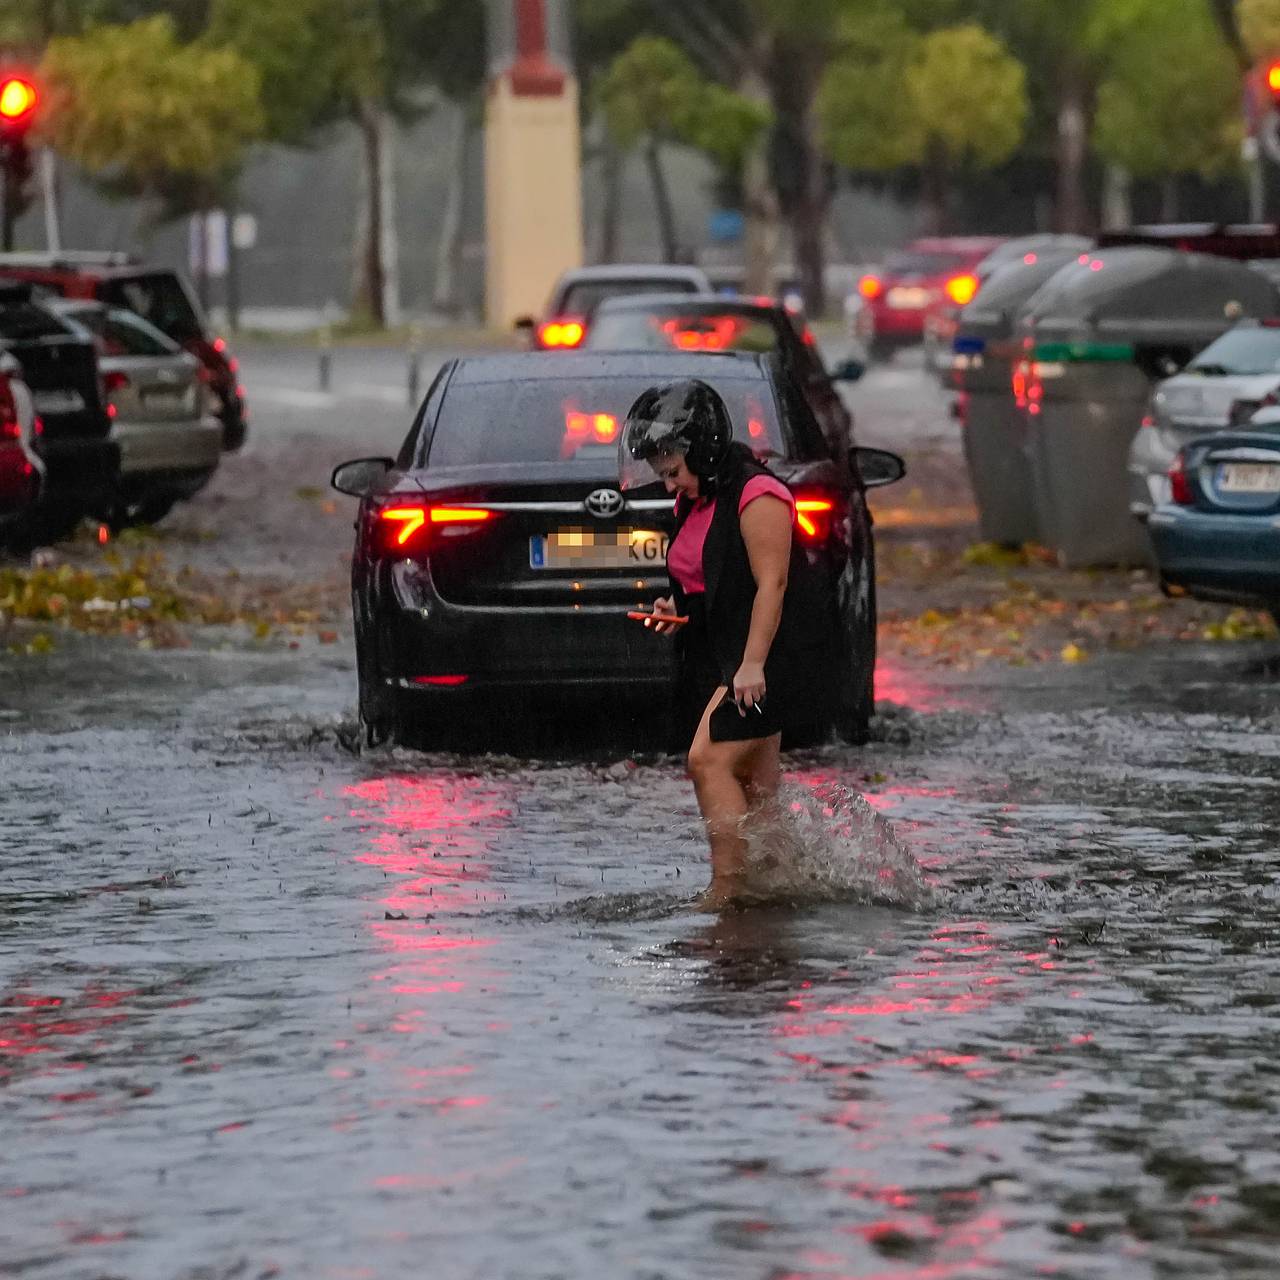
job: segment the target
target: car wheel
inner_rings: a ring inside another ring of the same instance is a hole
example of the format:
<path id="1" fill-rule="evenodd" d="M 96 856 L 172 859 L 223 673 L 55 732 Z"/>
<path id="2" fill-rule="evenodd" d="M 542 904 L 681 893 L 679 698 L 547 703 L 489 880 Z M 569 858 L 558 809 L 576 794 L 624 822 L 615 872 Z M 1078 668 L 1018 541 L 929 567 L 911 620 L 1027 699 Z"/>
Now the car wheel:
<path id="1" fill-rule="evenodd" d="M 868 740 L 871 720 L 875 707 L 875 668 L 877 645 L 877 606 L 873 552 L 869 551 L 862 567 L 866 589 L 855 591 L 841 629 L 839 702 L 835 714 L 837 735 L 846 743 L 860 745 Z"/>
<path id="2" fill-rule="evenodd" d="M 375 659 L 357 633 L 356 649 L 357 657 L 358 713 L 363 740 L 367 747 L 376 747 L 384 744 L 396 734 L 398 728 L 394 698 L 383 684 Z"/>

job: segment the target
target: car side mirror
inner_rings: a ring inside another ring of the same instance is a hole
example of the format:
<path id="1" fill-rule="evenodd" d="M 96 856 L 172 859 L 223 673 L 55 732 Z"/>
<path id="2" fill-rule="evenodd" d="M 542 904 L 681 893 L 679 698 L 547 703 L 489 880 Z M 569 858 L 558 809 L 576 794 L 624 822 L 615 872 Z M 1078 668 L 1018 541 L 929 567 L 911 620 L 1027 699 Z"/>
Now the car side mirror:
<path id="1" fill-rule="evenodd" d="M 536 327 L 536 321 L 533 316 L 524 315 L 516 318 L 513 322 L 513 329 L 519 333 L 523 333 L 532 334 Z"/>
<path id="2" fill-rule="evenodd" d="M 835 366 L 831 374 L 832 380 L 846 382 L 855 382 L 861 379 L 867 370 L 863 362 L 850 356 Z"/>
<path id="3" fill-rule="evenodd" d="M 851 470 L 860 477 L 864 487 L 868 489 L 892 484 L 902 479 L 906 473 L 906 465 L 901 457 L 889 451 L 865 447 L 853 447 L 849 456 Z"/>
<path id="4" fill-rule="evenodd" d="M 330 482 L 333 489 L 348 495 L 363 498 L 373 491 L 392 469 L 394 462 L 391 458 L 378 457 L 354 460 L 341 464 L 334 469 Z"/>

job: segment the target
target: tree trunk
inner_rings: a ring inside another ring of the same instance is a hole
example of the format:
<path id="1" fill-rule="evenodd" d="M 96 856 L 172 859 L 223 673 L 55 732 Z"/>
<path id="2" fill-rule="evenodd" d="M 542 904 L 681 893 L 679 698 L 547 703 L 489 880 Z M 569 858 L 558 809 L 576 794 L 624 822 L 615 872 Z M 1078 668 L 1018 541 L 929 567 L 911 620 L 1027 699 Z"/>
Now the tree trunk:
<path id="1" fill-rule="evenodd" d="M 1162 180 L 1161 193 L 1161 218 L 1164 223 L 1173 223 L 1178 221 L 1179 209 L 1179 187 L 1178 178 L 1174 175 L 1168 175 Z"/>
<path id="2" fill-rule="evenodd" d="M 380 245 L 382 268 L 382 312 L 384 324 L 392 326 L 400 324 L 402 319 L 396 191 L 396 151 L 397 127 L 394 118 L 384 109 L 379 114 L 379 169 L 380 189 L 379 208 L 381 220 Z"/>
<path id="3" fill-rule="evenodd" d="M 1059 91 L 1056 146 L 1057 170 L 1057 202 L 1056 219 L 1058 231 L 1065 233 L 1082 233 L 1087 229 L 1088 217 L 1084 187 L 1084 170 L 1088 143 L 1087 92 L 1084 76 L 1077 67 L 1064 67 Z"/>
<path id="4" fill-rule="evenodd" d="M 661 161 L 659 140 L 650 134 L 644 148 L 645 158 L 649 173 L 657 220 L 663 263 L 677 262 L 678 248 L 676 226 L 670 195 Z"/>
<path id="5" fill-rule="evenodd" d="M 355 287 L 353 293 L 353 310 L 379 328 L 385 328 L 387 321 L 385 302 L 386 297 L 383 252 L 383 160 L 381 110 L 377 104 L 366 100 L 359 104 L 358 121 L 364 147 L 364 164 L 363 203 L 357 226 Z"/>
<path id="6" fill-rule="evenodd" d="M 796 159 L 802 181 L 790 217 L 795 265 L 809 317 L 821 318 L 826 312 L 825 263 L 825 232 L 830 202 L 827 172 L 821 153 L 814 102 L 818 85 L 816 79 L 805 86 L 796 125 L 800 153 Z"/>
<path id="7" fill-rule="evenodd" d="M 601 149 L 601 178 L 603 193 L 599 239 L 595 259 L 599 263 L 609 263 L 617 261 L 619 256 L 619 236 L 624 157 L 622 151 L 606 132 Z"/>
<path id="8" fill-rule="evenodd" d="M 465 105 L 451 104 L 454 114 L 448 186 L 437 244 L 435 280 L 432 301 L 434 310 L 449 316 L 456 315 L 460 309 L 457 268 L 461 259 L 463 216 L 466 188 L 470 134 L 470 111 Z"/>
<path id="9" fill-rule="evenodd" d="M 935 140 L 930 142 L 922 171 L 922 196 L 924 207 L 924 230 L 926 235 L 945 235 L 949 229 L 950 179 L 947 157 L 943 146 Z"/>
<path id="10" fill-rule="evenodd" d="M 225 213 L 227 230 L 226 239 L 226 257 L 225 299 L 228 328 L 234 331 L 240 329 L 241 299 L 239 268 L 239 251 L 236 245 L 235 227 L 236 211 L 236 201 L 232 198 L 227 200 Z"/>
<path id="11" fill-rule="evenodd" d="M 1122 166 L 1111 164 L 1106 170 L 1103 200 L 1103 224 L 1106 229 L 1120 229 L 1129 227 L 1133 225 L 1132 202 L 1132 175 Z"/>
<path id="12" fill-rule="evenodd" d="M 744 160 L 743 174 L 745 291 L 748 295 L 773 295 L 776 284 L 776 263 L 780 217 L 779 203 L 770 178 L 768 132 L 764 131 Z M 748 66 L 737 86 L 737 91 L 757 104 L 771 105 L 767 82 L 757 66 Z"/>

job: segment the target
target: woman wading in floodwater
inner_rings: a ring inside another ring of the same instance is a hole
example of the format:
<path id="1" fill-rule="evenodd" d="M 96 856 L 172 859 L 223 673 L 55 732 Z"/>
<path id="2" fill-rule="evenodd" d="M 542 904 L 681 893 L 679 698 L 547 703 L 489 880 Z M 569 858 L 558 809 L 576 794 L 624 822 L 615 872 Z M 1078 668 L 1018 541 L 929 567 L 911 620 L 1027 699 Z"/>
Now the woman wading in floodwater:
<path id="1" fill-rule="evenodd" d="M 788 490 L 743 444 L 734 441 L 731 418 L 722 397 L 705 381 L 687 380 L 649 389 L 631 407 L 621 445 L 621 479 L 624 490 L 654 483 L 655 474 L 676 497 L 676 530 L 667 553 L 672 595 L 654 601 L 654 616 L 643 624 L 677 639 L 676 719 L 687 727 L 700 713 L 687 760 L 711 848 L 712 878 L 702 904 L 715 909 L 742 899 L 746 885 L 744 818 L 767 807 L 779 788 L 782 729 L 797 716 L 801 630 L 795 587 L 804 570 L 804 557 L 792 541 L 794 502 Z"/>

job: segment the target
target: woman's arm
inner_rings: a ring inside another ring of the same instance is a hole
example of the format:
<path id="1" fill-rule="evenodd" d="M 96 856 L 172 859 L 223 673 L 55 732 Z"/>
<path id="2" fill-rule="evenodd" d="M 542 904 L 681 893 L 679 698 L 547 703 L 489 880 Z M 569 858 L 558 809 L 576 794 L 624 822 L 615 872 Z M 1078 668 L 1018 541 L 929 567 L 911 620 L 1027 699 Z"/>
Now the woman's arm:
<path id="1" fill-rule="evenodd" d="M 792 515 L 790 505 L 775 496 L 762 495 L 749 503 L 740 515 L 740 526 L 757 589 L 742 664 L 734 678 L 733 693 L 735 699 L 748 710 L 765 695 L 764 666 L 781 620 L 783 601 L 788 581 L 792 528 Z"/>

